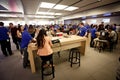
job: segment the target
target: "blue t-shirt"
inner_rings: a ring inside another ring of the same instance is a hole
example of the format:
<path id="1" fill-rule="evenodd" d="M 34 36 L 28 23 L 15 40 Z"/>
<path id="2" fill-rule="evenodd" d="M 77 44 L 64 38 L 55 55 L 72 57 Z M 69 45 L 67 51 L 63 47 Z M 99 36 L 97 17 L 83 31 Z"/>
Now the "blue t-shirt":
<path id="1" fill-rule="evenodd" d="M 27 47 L 30 41 L 31 39 L 32 41 L 32 38 L 30 34 L 29 35 L 28 31 L 25 30 L 22 34 L 21 44 L 21 48 L 23 48 Z"/>
<path id="2" fill-rule="evenodd" d="M 85 25 L 85 26 L 87 29 L 87 31 L 90 31 L 90 26 L 89 25 Z"/>
<path id="3" fill-rule="evenodd" d="M 92 38 L 96 38 L 96 30 L 97 32 L 96 28 L 92 28 L 91 31 L 91 36 Z"/>
<path id="4" fill-rule="evenodd" d="M 86 32 L 87 32 L 87 28 L 85 27 L 81 27 L 79 30 L 79 36 L 85 36 Z"/>
<path id="5" fill-rule="evenodd" d="M 113 30 L 116 31 L 116 26 L 113 26 Z"/>
<path id="6" fill-rule="evenodd" d="M 0 40 L 5 40 L 9 39 L 9 35 L 7 33 L 9 32 L 7 28 L 5 27 L 0 27 Z"/>
<path id="7" fill-rule="evenodd" d="M 55 25 L 54 29 L 55 27 L 55 30 L 59 29 L 59 26 L 57 25 Z"/>

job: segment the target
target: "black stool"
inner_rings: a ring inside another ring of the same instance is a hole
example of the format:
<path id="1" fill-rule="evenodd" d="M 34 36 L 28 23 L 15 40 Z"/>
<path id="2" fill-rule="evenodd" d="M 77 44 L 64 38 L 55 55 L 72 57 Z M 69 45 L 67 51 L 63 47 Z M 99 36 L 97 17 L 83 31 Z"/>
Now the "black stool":
<path id="1" fill-rule="evenodd" d="M 71 68 L 72 66 L 72 64 L 79 64 L 80 67 L 80 53 L 79 49 L 75 48 L 72 48 L 69 53 L 69 60 L 71 64 Z M 75 60 L 75 61 L 74 62 L 74 60 Z"/>
<path id="2" fill-rule="evenodd" d="M 42 80 L 44 80 L 44 76 L 52 75 L 54 79 L 55 75 L 55 72 L 54 74 L 55 70 L 53 63 L 53 60 L 48 60 L 46 64 L 48 66 L 44 66 L 43 60 L 42 63 L 41 68 Z M 45 71 L 46 71 L 46 72 L 45 73 Z"/>

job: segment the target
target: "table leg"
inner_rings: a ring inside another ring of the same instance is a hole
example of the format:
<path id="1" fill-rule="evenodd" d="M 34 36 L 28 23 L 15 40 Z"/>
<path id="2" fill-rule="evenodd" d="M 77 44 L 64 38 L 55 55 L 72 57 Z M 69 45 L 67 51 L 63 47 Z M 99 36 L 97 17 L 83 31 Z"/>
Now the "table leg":
<path id="1" fill-rule="evenodd" d="M 32 73 L 35 73 L 36 71 L 35 67 L 34 56 L 31 49 L 30 51 L 28 47 L 28 51 L 30 63 Z"/>

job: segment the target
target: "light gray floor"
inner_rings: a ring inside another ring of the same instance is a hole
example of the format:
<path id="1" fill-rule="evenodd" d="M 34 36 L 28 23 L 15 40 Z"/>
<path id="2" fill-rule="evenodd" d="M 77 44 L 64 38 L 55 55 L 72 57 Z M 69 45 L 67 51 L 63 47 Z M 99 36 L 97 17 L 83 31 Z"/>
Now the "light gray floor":
<path id="1" fill-rule="evenodd" d="M 55 73 L 55 78 L 52 80 L 117 80 L 115 79 L 116 73 L 116 69 L 120 63 L 118 62 L 118 58 L 120 55 L 120 45 L 119 43 L 117 47 L 113 52 L 103 51 L 100 54 L 97 49 L 96 51 L 94 48 L 89 48 L 91 47 L 87 46 L 85 56 L 82 55 L 81 58 L 81 65 L 79 68 L 77 64 L 73 65 L 72 69 L 70 66 L 70 63 L 67 61 L 68 57 L 68 51 L 64 51 L 60 53 L 61 55 L 60 59 L 57 54 L 54 54 Z M 6 57 L 3 56 L 1 50 L 0 51 L 0 80 L 41 80 L 41 75 L 39 67 L 37 67 L 37 73 L 33 74 L 31 72 L 30 68 L 29 68 L 24 69 L 22 66 L 22 58 L 19 51 L 14 49 L 16 48 L 15 47 L 13 43 L 12 45 L 12 49 L 14 53 L 14 55 Z M 45 80 L 50 80 L 51 78 L 51 76 L 47 76 L 49 77 L 45 77 Z M 37 64 L 40 64 L 38 61 Z"/>

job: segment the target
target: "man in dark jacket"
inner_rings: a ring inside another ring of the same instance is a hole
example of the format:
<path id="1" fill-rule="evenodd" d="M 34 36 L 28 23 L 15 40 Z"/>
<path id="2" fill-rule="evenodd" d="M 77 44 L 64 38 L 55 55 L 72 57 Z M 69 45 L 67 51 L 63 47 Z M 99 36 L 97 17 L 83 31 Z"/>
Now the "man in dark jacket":
<path id="1" fill-rule="evenodd" d="M 12 38 L 13 42 L 16 46 L 17 49 L 19 49 L 19 44 L 17 38 L 17 27 L 14 26 L 13 23 L 9 23 L 9 26 Z"/>

